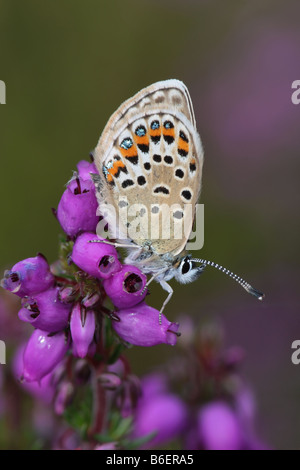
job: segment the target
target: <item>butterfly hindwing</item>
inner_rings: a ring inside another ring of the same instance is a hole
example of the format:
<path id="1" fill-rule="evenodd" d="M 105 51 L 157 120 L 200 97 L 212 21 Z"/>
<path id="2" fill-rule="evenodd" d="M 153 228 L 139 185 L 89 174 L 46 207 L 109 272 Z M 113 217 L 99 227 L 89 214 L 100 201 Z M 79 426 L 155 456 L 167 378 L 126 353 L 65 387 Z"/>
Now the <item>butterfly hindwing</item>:
<path id="1" fill-rule="evenodd" d="M 116 219 L 111 213 L 107 218 L 112 237 L 130 239 L 140 246 L 150 242 L 155 252 L 159 254 L 180 252 L 184 247 L 192 227 L 195 206 L 200 195 L 203 158 L 203 154 L 200 139 L 195 127 L 194 115 L 188 92 L 184 84 L 176 80 L 168 80 L 153 85 L 143 90 L 122 105 L 110 119 L 99 141 L 95 151 L 95 160 L 101 180 L 101 189 L 100 201 L 108 207 L 112 206 L 119 215 Z"/>

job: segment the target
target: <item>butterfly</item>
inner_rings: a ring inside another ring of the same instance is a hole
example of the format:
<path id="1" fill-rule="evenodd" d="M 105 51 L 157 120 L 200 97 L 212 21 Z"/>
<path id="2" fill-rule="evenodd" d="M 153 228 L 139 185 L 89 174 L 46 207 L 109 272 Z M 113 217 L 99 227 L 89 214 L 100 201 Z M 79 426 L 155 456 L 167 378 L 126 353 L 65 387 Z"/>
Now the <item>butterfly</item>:
<path id="1" fill-rule="evenodd" d="M 173 290 L 168 283 L 172 278 L 183 284 L 195 281 L 207 265 L 213 266 L 227 274 L 235 280 L 250 293 L 261 300 L 263 295 L 240 277 L 216 263 L 201 259 L 195 259 L 187 252 L 186 248 L 195 218 L 196 207 L 201 189 L 203 158 L 203 149 L 200 137 L 197 131 L 194 112 L 189 92 L 183 82 L 175 79 L 170 79 L 155 83 L 143 89 L 122 104 L 111 117 L 103 131 L 94 152 L 94 160 L 99 174 L 93 176 L 100 210 L 108 227 L 115 246 L 128 249 L 125 264 L 133 264 L 151 277 L 146 286 L 155 279 L 168 294 L 160 311 L 160 315 L 173 294 Z M 162 236 L 163 228 L 169 228 L 167 236 Z"/>

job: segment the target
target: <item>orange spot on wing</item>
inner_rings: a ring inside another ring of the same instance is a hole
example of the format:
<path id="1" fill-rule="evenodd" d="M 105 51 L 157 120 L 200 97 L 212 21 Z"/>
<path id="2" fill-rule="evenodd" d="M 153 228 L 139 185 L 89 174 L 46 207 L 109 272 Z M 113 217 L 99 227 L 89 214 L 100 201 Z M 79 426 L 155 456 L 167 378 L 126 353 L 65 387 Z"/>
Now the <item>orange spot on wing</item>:
<path id="1" fill-rule="evenodd" d="M 182 150 L 183 150 L 188 153 L 189 149 L 189 145 L 188 142 L 184 141 L 181 137 L 179 139 L 178 148 Z"/>
<path id="2" fill-rule="evenodd" d="M 123 156 L 128 158 L 137 156 L 137 150 L 135 146 L 133 144 L 129 149 L 125 149 L 122 147 L 120 147 L 120 150 Z"/>
<path id="3" fill-rule="evenodd" d="M 120 160 L 116 162 L 117 166 L 120 168 L 124 168 L 127 166 Z"/>
<path id="4" fill-rule="evenodd" d="M 120 167 L 121 168 L 125 168 L 125 167 L 124 163 L 120 160 L 116 160 L 113 165 L 108 171 L 109 174 L 115 176 L 118 172 Z"/>
<path id="5" fill-rule="evenodd" d="M 135 140 L 138 145 L 147 145 L 148 147 L 149 143 L 149 139 L 147 134 L 143 136 L 139 136 L 135 135 Z"/>
<path id="6" fill-rule="evenodd" d="M 161 127 L 156 128 L 158 129 L 150 129 L 150 131 L 149 132 L 151 137 L 157 137 L 161 135 Z"/>
<path id="7" fill-rule="evenodd" d="M 173 137 L 175 136 L 175 132 L 174 128 L 170 128 L 166 129 L 164 127 L 163 131 L 163 135 L 165 136 L 169 136 Z"/>

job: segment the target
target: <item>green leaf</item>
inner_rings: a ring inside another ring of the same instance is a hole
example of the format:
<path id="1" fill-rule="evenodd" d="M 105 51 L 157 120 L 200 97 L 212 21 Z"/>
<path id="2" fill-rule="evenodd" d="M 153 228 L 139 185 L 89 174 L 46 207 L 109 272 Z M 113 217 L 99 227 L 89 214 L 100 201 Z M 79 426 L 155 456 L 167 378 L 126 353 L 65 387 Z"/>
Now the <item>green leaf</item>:
<path id="1" fill-rule="evenodd" d="M 92 392 L 90 388 L 86 387 L 79 390 L 79 393 L 77 393 L 73 402 L 68 407 L 65 411 L 64 417 L 71 427 L 79 431 L 82 437 L 84 437 L 87 431 L 90 426 L 92 419 Z"/>

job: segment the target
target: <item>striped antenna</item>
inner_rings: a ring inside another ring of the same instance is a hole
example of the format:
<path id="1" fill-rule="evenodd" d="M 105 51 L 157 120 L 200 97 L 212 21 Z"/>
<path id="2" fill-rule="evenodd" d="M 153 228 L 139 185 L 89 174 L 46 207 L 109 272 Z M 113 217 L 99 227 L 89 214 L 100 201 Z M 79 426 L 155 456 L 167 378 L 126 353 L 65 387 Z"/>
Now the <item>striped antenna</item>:
<path id="1" fill-rule="evenodd" d="M 264 296 L 264 294 L 252 287 L 252 286 L 239 276 L 235 274 L 229 270 L 218 264 L 214 263 L 214 262 L 202 259 L 191 259 L 191 261 L 200 263 L 205 266 L 211 266 L 221 271 L 233 279 L 239 284 L 249 293 L 255 297 L 259 300 L 263 300 Z"/>

